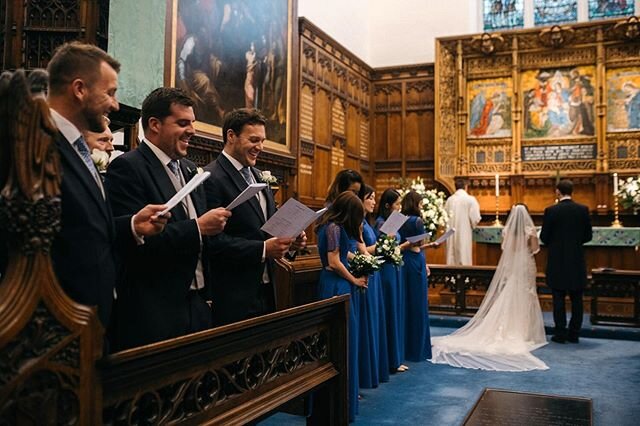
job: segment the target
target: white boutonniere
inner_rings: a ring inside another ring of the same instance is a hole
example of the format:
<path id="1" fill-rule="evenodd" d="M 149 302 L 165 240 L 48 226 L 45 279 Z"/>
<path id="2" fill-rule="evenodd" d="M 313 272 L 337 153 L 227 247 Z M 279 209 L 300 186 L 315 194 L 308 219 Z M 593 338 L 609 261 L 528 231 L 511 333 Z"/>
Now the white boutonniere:
<path id="1" fill-rule="evenodd" d="M 202 174 L 204 172 L 203 168 L 199 167 L 197 167 L 196 170 L 196 174 Z"/>
<path id="2" fill-rule="evenodd" d="M 272 175 L 270 171 L 262 171 L 260 177 L 261 181 L 270 185 L 275 184 L 279 181 L 278 180 L 275 176 Z"/>
<path id="3" fill-rule="evenodd" d="M 94 148 L 91 153 L 91 157 L 95 165 L 99 172 L 103 172 L 106 171 L 109 161 L 110 156 L 107 152 Z"/>

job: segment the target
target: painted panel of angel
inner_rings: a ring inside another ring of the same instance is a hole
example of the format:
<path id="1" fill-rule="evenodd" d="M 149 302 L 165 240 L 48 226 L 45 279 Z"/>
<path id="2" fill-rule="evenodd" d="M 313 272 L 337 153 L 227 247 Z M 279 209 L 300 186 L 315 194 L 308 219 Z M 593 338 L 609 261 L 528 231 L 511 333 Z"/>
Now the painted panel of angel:
<path id="1" fill-rule="evenodd" d="M 606 78 L 607 84 L 607 127 L 608 131 L 617 131 L 640 130 L 640 68 L 621 68 L 619 69 L 608 69 Z"/>
<path id="2" fill-rule="evenodd" d="M 512 84 L 510 79 L 488 79 L 486 80 L 477 80 L 468 83 L 469 112 L 470 116 L 468 131 L 468 138 L 490 138 L 511 137 L 511 102 Z"/>

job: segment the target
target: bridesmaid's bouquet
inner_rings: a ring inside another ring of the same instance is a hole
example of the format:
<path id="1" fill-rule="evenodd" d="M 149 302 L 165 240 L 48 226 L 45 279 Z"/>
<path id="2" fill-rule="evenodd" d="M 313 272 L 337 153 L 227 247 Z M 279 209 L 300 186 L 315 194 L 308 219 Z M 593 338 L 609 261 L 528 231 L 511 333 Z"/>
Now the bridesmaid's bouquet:
<path id="1" fill-rule="evenodd" d="M 349 260 L 349 270 L 352 275 L 357 278 L 360 277 L 367 276 L 379 270 L 384 262 L 381 258 L 377 256 L 373 256 L 368 254 L 356 253 L 353 258 Z"/>
<path id="2" fill-rule="evenodd" d="M 403 263 L 403 260 L 400 248 L 397 240 L 395 236 L 381 234 L 376 243 L 375 254 L 379 257 L 383 259 L 383 262 L 390 262 L 400 267 Z"/>

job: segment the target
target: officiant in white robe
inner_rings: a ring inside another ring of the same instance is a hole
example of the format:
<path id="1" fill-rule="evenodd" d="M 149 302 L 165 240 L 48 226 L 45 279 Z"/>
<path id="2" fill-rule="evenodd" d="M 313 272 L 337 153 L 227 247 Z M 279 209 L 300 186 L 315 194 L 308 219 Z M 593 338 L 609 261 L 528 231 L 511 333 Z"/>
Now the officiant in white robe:
<path id="1" fill-rule="evenodd" d="M 466 192 L 468 185 L 467 181 L 463 179 L 455 179 L 456 192 L 449 197 L 445 204 L 445 208 L 449 216 L 449 228 L 455 228 L 455 233 L 447 240 L 446 247 L 446 261 L 447 265 L 472 265 L 472 231 L 481 219 L 479 204 L 475 198 Z"/>

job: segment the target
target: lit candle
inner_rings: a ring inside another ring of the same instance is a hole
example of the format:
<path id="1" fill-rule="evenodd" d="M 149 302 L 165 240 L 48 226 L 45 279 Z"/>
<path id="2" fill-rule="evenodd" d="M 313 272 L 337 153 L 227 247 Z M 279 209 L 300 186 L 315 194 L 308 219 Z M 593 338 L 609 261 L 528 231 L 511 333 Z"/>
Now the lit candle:
<path id="1" fill-rule="evenodd" d="M 499 174 L 496 174 L 495 177 L 495 196 L 498 197 L 499 195 Z"/>
<path id="2" fill-rule="evenodd" d="M 615 197 L 618 193 L 618 175 L 617 173 L 613 173 L 613 194 Z"/>

